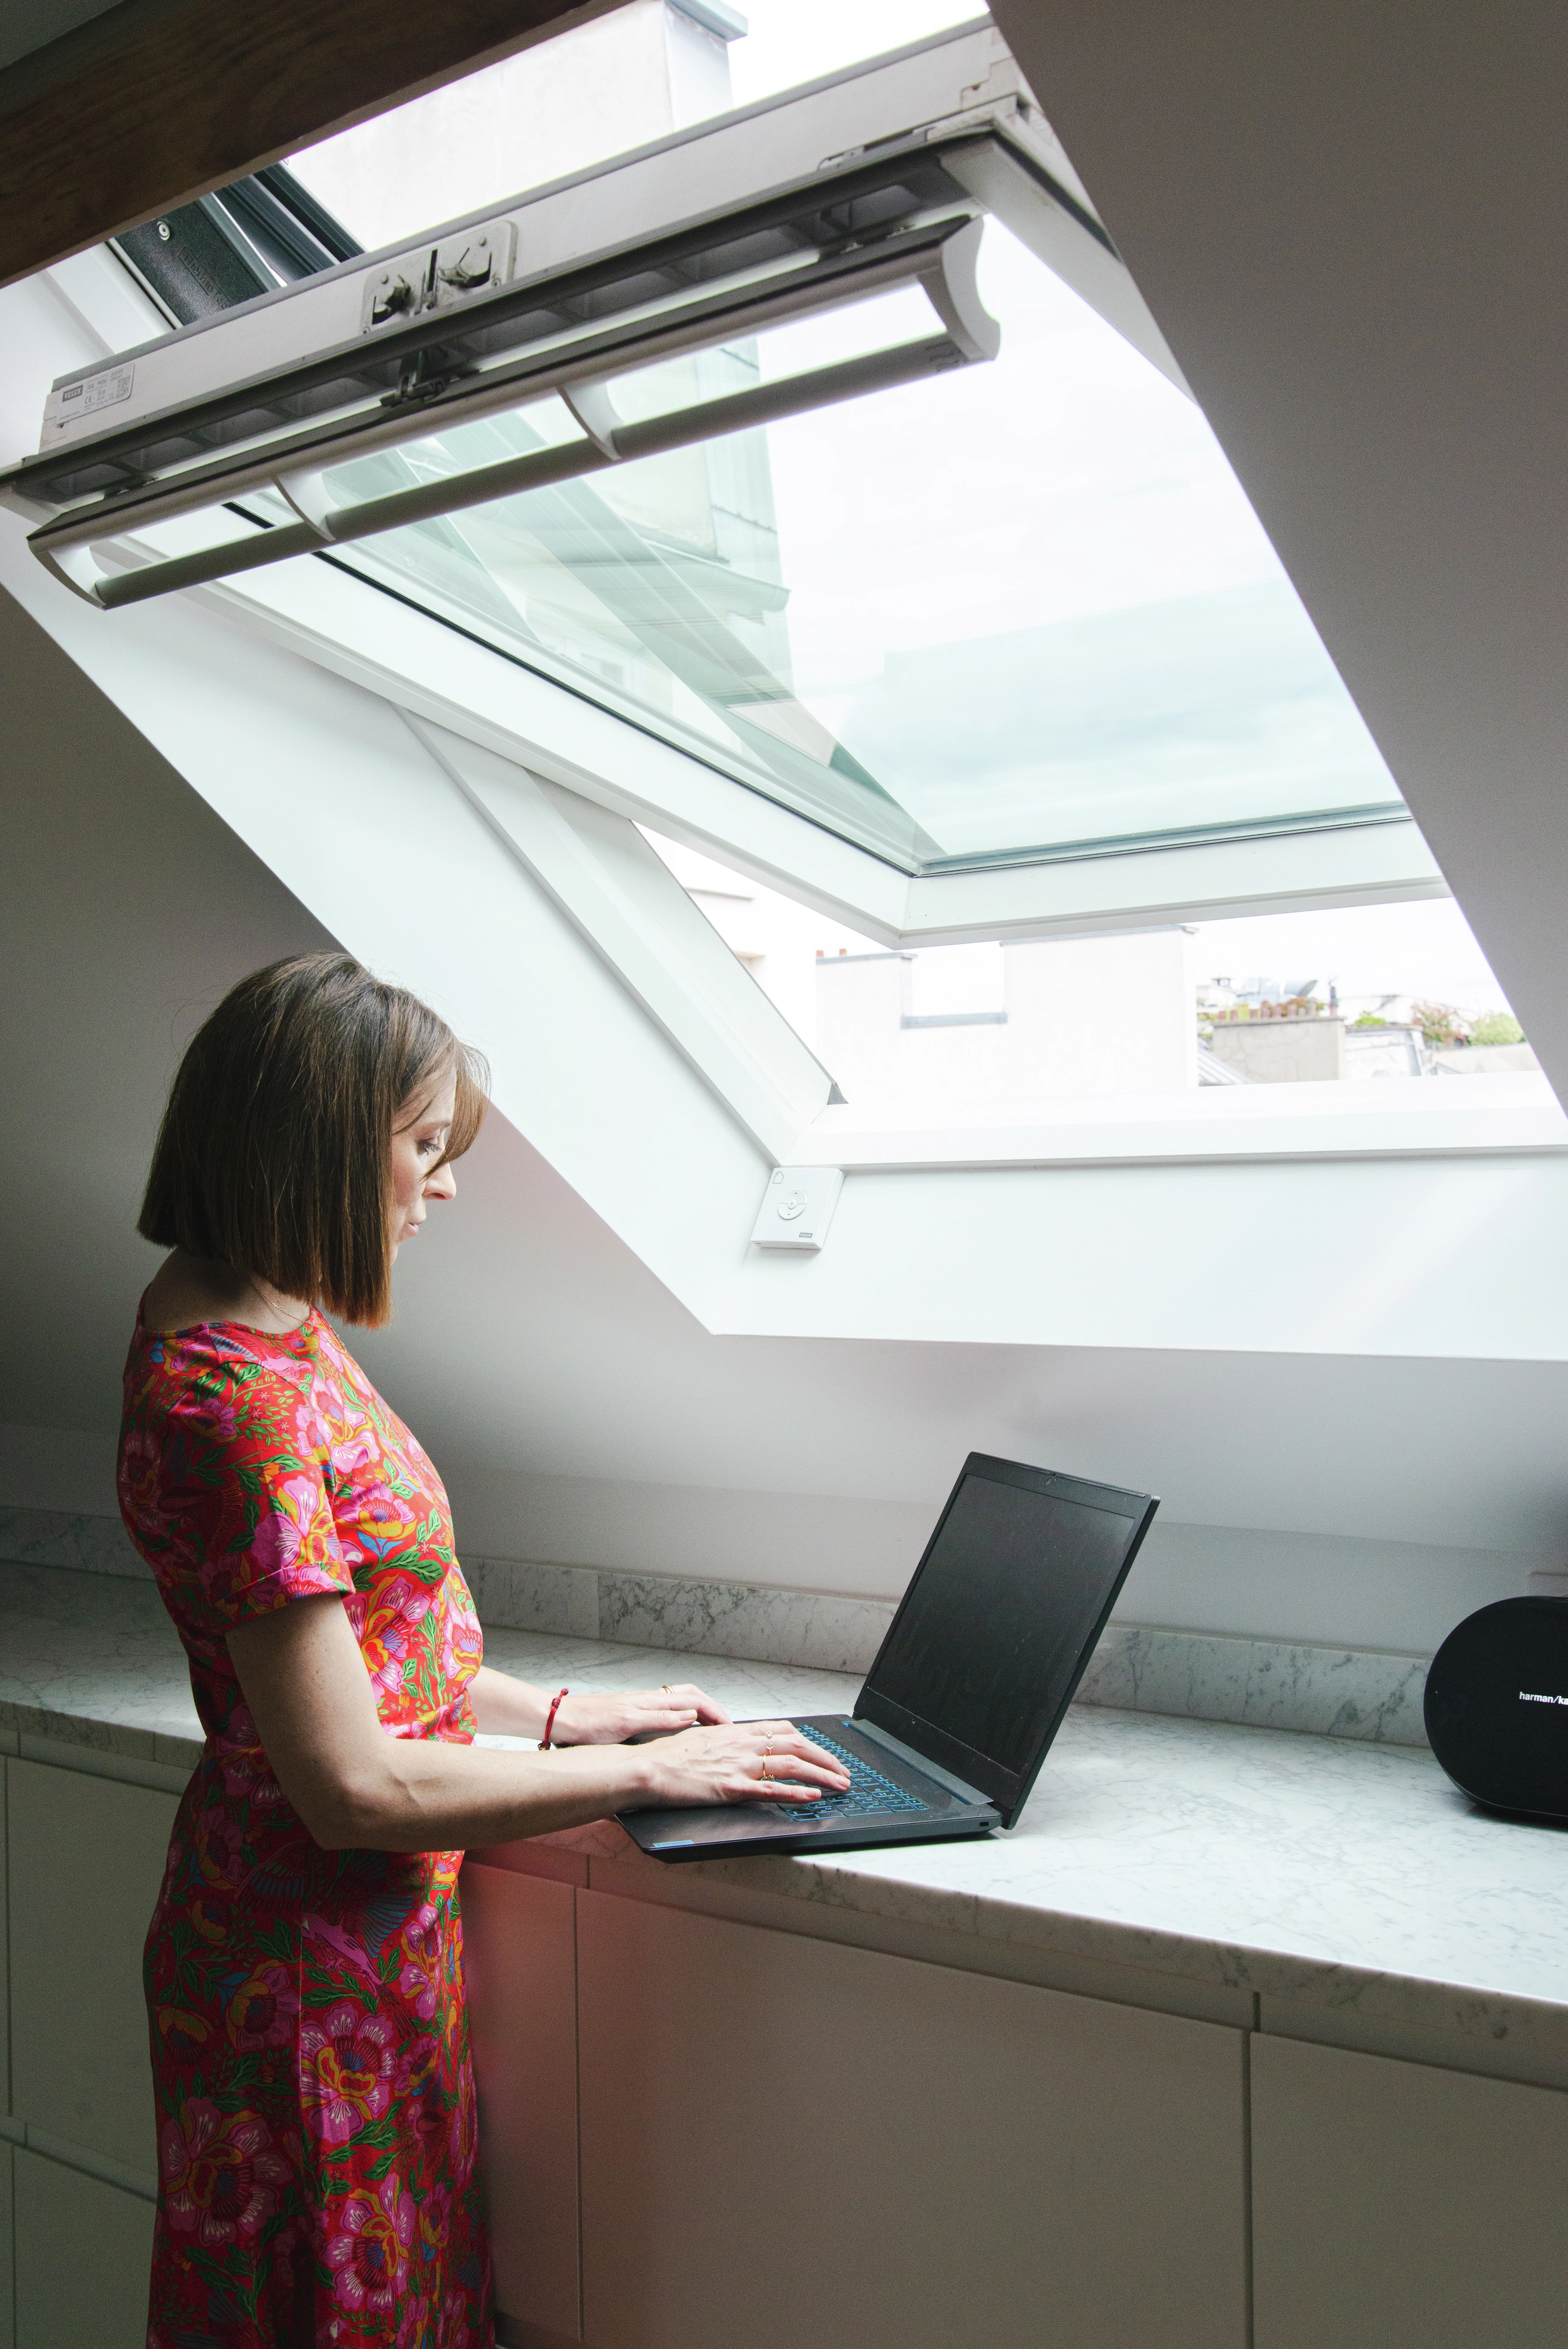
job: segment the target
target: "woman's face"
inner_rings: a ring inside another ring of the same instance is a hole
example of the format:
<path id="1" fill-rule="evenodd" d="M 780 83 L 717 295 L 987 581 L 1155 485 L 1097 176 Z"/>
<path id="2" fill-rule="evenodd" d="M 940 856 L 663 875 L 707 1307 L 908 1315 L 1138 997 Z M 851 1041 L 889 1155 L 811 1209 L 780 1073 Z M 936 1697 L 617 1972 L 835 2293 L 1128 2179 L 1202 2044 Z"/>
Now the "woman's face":
<path id="1" fill-rule="evenodd" d="M 413 1100 L 400 1115 L 391 1138 L 390 1155 L 393 1196 L 391 1256 L 395 1259 L 401 1243 L 417 1236 L 431 1199 L 448 1199 L 455 1195 L 455 1177 L 452 1164 L 437 1165 L 446 1145 L 454 1112 L 455 1077 L 450 1073 L 424 1094 Z"/>

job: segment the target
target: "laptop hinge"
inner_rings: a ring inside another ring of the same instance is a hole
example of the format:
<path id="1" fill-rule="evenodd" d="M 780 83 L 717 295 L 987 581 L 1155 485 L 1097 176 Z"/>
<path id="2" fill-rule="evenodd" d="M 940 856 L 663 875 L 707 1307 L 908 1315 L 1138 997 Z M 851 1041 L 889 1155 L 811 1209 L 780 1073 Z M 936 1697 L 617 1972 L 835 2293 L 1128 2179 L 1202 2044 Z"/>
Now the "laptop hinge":
<path id="1" fill-rule="evenodd" d="M 851 1717 L 856 1731 L 915 1767 L 970 1804 L 995 1808 L 992 1798 L 868 1720 L 857 1714 Z"/>

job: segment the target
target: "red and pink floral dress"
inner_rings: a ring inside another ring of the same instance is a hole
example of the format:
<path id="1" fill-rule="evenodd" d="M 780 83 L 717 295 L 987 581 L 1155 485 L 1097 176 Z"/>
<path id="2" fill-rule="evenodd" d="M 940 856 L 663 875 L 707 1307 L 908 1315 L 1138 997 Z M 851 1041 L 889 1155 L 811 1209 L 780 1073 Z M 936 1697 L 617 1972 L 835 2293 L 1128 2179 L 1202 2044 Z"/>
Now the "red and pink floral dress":
<path id="1" fill-rule="evenodd" d="M 158 1334 L 139 1324 L 127 1365 L 119 1475 L 121 1511 L 181 1634 L 206 1744 L 177 1816 L 145 1956 L 161 2171 L 151 2296 L 149 2349 L 492 2349 L 489 2259 L 476 2176 L 475 2106 L 464 2007 L 457 1853 L 327 1852 L 316 1844 L 272 1774 L 228 1657 L 227 1630 L 313 1594 L 340 1594 L 362 1651 L 388 1735 L 469 1742 L 475 1728 L 465 1689 L 482 1658 L 482 1632 L 453 1551 L 447 1497 L 432 1464 L 317 1312 L 296 1332 L 276 1337 L 229 1323 Z"/>

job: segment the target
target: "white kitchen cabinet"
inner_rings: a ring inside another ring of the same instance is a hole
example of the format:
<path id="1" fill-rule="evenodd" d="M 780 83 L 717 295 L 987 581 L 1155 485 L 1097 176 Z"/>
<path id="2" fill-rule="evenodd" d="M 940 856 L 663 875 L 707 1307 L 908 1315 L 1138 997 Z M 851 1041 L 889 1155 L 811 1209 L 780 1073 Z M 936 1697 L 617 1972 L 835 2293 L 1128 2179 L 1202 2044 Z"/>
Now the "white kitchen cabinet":
<path id="1" fill-rule="evenodd" d="M 141 1949 L 161 1884 L 176 1805 L 174 1796 L 75 1771 L 13 1759 L 7 1763 L 12 2111 L 31 2125 L 155 2178 L 157 2167 L 148 2030 L 141 1980 Z"/>
<path id="2" fill-rule="evenodd" d="M 151 2203 L 22 2148 L 14 2147 L 16 2224 L 16 2349 L 145 2349 L 153 2208 Z"/>
<path id="3" fill-rule="evenodd" d="M 579 2338 L 576 2034 L 574 1892 L 571 1885 L 469 1862 L 462 1876 L 462 1900 L 471 2036 L 480 2095 L 480 2132 L 498 2309 L 512 2320 L 570 2340 Z"/>
<path id="4" fill-rule="evenodd" d="M 1254 2039 L 1251 2059 L 1255 2349 L 1561 2349 L 1568 2332 L 1568 2094 L 1266 2035 Z"/>
<path id="5" fill-rule="evenodd" d="M 585 2339 L 596 2349 L 777 2349 L 852 2342 L 860 2349 L 1240 2349 L 1245 2338 L 1242 2041 L 1239 2031 L 586 1891 L 576 1896 Z"/>

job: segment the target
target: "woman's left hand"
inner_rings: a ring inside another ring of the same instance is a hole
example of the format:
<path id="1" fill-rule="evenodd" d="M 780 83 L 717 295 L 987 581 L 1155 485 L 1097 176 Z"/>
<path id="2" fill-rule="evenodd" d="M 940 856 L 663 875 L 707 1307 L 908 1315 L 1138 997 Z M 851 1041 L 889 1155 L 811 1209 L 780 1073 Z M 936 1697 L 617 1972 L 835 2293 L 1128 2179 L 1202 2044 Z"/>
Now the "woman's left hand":
<path id="1" fill-rule="evenodd" d="M 561 1700 L 556 1717 L 551 1742 L 564 1745 L 623 1743 L 635 1738 L 685 1730 L 701 1724 L 727 1725 L 732 1716 L 696 1685 L 682 1683 L 654 1690 L 589 1695 L 569 1693 Z"/>

